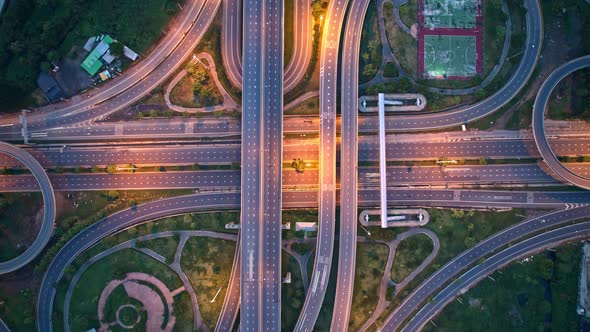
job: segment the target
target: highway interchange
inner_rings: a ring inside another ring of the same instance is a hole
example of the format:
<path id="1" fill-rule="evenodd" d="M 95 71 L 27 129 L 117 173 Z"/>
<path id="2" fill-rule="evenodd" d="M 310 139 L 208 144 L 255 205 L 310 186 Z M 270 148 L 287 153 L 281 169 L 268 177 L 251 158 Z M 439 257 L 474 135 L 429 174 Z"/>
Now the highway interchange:
<path id="1" fill-rule="evenodd" d="M 242 120 L 230 119 L 99 122 L 109 115 L 135 102 L 174 73 L 197 45 L 221 5 L 221 0 L 187 0 L 182 11 L 155 50 L 130 70 L 108 84 L 67 101 L 34 111 L 28 118 L 28 127 L 36 141 L 69 141 L 65 145 L 52 143 L 25 148 L 31 155 L 6 143 L 5 152 L 23 161 L 33 174 L 1 176 L 0 191 L 43 191 L 46 218 L 55 215 L 54 191 L 125 189 L 195 189 L 195 194 L 147 203 L 109 216 L 81 232 L 58 253 L 45 275 L 39 294 L 37 321 L 39 331 L 50 331 L 56 284 L 75 257 L 105 237 L 130 226 L 168 216 L 191 212 L 239 208 L 241 212 L 241 244 L 237 252 L 230 287 L 216 331 L 224 331 L 233 325 L 240 305 L 240 329 L 251 331 L 275 331 L 280 329 L 281 287 L 281 208 L 318 208 L 319 221 L 315 259 L 310 284 L 295 331 L 312 331 L 323 304 L 332 265 L 337 205 L 341 206 L 338 275 L 332 326 L 333 331 L 345 331 L 348 327 L 354 281 L 358 207 L 377 207 L 379 199 L 377 167 L 357 164 L 377 160 L 377 136 L 357 135 L 377 132 L 376 117 L 357 117 L 358 68 L 361 28 L 369 1 L 330 0 L 324 21 L 320 62 L 320 117 L 283 117 L 283 95 L 300 83 L 309 63 L 311 27 L 310 7 L 303 1 L 295 1 L 295 14 L 304 17 L 295 21 L 294 54 L 283 71 L 283 0 L 248 1 L 224 0 L 222 53 L 229 80 L 242 89 Z M 403 329 L 413 331 L 422 327 L 465 287 L 520 256 L 560 242 L 590 235 L 589 223 L 556 228 L 529 240 L 525 238 L 544 229 L 589 216 L 589 192 L 565 192 L 478 190 L 460 189 L 465 185 L 559 184 L 556 174 L 568 183 L 590 189 L 590 165 L 562 165 L 556 156 L 589 154 L 590 146 L 583 137 L 546 136 L 542 117 L 552 89 L 569 73 L 590 65 L 589 56 L 575 59 L 559 68 L 543 84 L 534 105 L 533 137 L 526 134 L 512 138 L 429 140 L 405 140 L 403 135 L 388 135 L 388 161 L 446 159 L 538 159 L 542 157 L 551 171 L 539 163 L 515 163 L 496 165 L 432 166 L 388 166 L 388 200 L 396 205 L 480 208 L 522 207 L 559 209 L 554 212 L 522 222 L 484 240 L 446 264 L 409 295 L 386 320 L 382 331 L 397 331 L 417 308 L 422 308 Z M 537 0 L 527 0 L 527 43 L 521 62 L 511 78 L 497 93 L 479 103 L 448 112 L 387 117 L 387 132 L 430 130 L 461 125 L 494 112 L 514 97 L 528 81 L 537 63 L 542 46 L 543 30 L 541 8 Z M 241 170 L 204 170 L 102 174 L 47 174 L 41 168 L 106 166 L 113 163 L 156 166 L 225 165 L 240 162 Z M 429 296 L 482 257 L 498 250 L 508 243 L 518 243 L 479 264 L 437 294 L 435 303 L 419 306 Z M 20 126 L 12 116 L 0 118 L 0 139 L 15 141 L 20 138 Z M 35 247 L 33 256 L 18 256 L 22 262 L 7 268 L 0 263 L 0 273 L 16 269 L 35 257 L 51 235 L 52 222 L 48 232 L 45 223 L 39 236 L 45 242 Z M 300 174 L 281 168 L 283 162 L 302 157 L 318 165 Z M 148 134 L 152 144 L 138 142 L 107 146 L 99 140 L 145 139 Z M 225 141 L 174 141 L 179 138 L 225 137 Z M 12 167 L 17 163 L 13 158 L 2 156 L 0 166 Z M 311 136 L 304 139 L 281 139 L 285 133 Z M 341 96 L 341 118 L 337 117 L 337 97 Z M 341 138 L 336 137 L 341 125 Z"/>

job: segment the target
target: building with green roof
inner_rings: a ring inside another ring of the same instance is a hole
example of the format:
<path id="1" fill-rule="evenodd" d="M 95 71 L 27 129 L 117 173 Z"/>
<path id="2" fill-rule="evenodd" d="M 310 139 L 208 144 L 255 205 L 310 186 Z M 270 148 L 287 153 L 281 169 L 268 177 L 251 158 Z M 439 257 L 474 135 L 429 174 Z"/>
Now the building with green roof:
<path id="1" fill-rule="evenodd" d="M 87 57 L 81 64 L 82 68 L 91 76 L 94 76 L 100 70 L 103 65 L 101 61 L 101 57 L 109 50 L 110 44 L 114 41 L 109 35 L 105 35 L 100 42 Z"/>

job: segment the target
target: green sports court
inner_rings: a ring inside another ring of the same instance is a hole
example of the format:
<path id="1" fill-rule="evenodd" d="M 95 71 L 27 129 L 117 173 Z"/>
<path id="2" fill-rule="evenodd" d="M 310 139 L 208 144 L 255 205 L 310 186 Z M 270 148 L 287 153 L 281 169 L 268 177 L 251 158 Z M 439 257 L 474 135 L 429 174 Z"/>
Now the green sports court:
<path id="1" fill-rule="evenodd" d="M 477 71 L 476 66 L 476 36 L 446 35 L 424 35 L 424 77 L 435 78 L 443 78 L 470 77 L 476 75 Z"/>
<path id="2" fill-rule="evenodd" d="M 480 0 L 423 0 L 423 10 L 421 11 L 424 17 L 424 26 L 430 29 L 445 28 L 460 28 L 467 29 L 474 28 L 476 24 L 476 17 L 480 4 Z"/>

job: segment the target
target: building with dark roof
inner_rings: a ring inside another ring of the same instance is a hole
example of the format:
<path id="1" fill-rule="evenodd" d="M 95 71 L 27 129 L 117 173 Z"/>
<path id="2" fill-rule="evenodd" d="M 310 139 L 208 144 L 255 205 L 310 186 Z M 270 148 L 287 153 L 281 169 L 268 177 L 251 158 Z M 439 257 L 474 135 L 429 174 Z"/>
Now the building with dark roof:
<path id="1" fill-rule="evenodd" d="M 56 80 L 51 76 L 44 72 L 41 72 L 37 79 L 37 84 L 42 91 L 46 98 L 51 102 L 61 99 L 65 96 L 63 91 Z"/>

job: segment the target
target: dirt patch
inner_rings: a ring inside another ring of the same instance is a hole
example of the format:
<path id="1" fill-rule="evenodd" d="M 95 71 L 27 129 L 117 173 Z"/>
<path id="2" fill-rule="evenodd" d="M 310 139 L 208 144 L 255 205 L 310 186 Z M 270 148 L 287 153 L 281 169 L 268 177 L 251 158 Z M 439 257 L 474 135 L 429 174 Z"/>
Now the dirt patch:
<path id="1" fill-rule="evenodd" d="M 59 70 L 54 75 L 59 84 L 63 89 L 66 96 L 71 96 L 76 94 L 81 91 L 90 87 L 93 83 L 88 74 L 84 71 L 80 65 L 88 53 L 84 49 L 77 47 L 73 47 L 69 53 L 70 57 L 64 57 L 58 64 Z"/>

